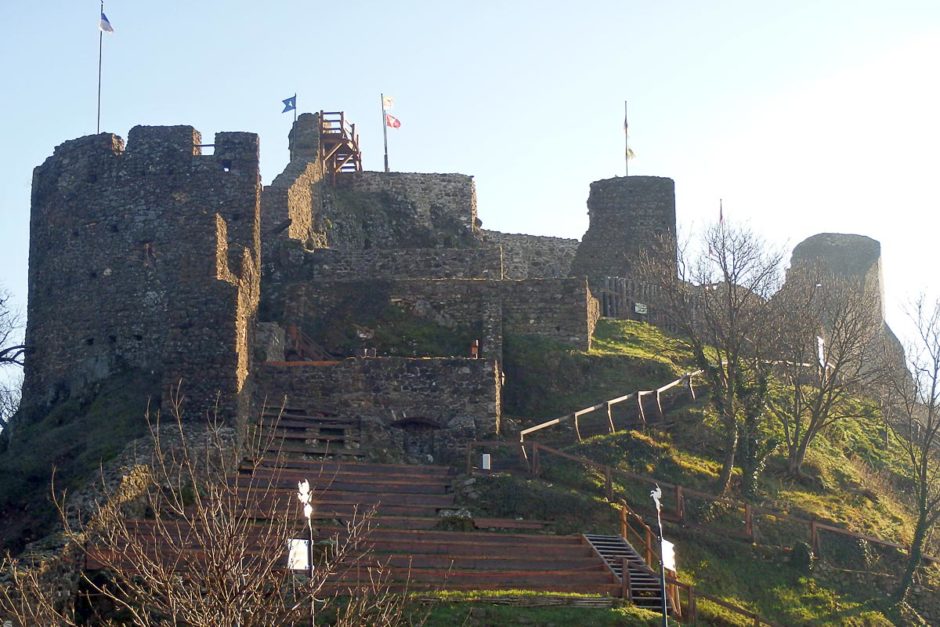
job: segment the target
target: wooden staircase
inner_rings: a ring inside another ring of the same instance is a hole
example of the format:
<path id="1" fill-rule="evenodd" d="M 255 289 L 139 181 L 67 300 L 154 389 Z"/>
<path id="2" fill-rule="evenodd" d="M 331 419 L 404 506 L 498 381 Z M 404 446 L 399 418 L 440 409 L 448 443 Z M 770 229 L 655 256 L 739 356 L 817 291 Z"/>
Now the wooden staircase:
<path id="1" fill-rule="evenodd" d="M 335 182 L 337 174 L 362 171 L 362 160 L 359 145 L 359 137 L 356 131 L 355 124 L 351 124 L 346 120 L 344 112 L 327 112 L 321 110 L 319 114 L 319 157 L 325 168 Z"/>
<path id="2" fill-rule="evenodd" d="M 300 408 L 268 406 L 263 407 L 257 440 L 261 443 L 260 457 L 275 459 L 360 459 L 366 457 L 360 449 L 361 427 L 358 419 L 338 416 L 330 411 L 310 411 Z"/>
<path id="3" fill-rule="evenodd" d="M 623 588 L 629 591 L 630 600 L 637 606 L 654 610 L 662 609 L 663 597 L 660 577 L 651 570 L 642 557 L 622 536 L 584 534 L 585 540 L 606 563 L 610 570 L 623 585 L 623 568 L 625 559 L 628 579 Z M 667 596 L 667 603 L 670 611 L 673 610 L 671 601 Z"/>

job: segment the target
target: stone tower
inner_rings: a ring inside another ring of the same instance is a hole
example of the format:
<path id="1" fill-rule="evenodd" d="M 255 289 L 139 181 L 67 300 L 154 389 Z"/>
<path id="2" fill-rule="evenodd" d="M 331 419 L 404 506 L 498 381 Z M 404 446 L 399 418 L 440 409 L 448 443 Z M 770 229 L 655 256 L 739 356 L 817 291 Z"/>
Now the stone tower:
<path id="1" fill-rule="evenodd" d="M 126 150 L 122 138 L 105 133 L 65 142 L 34 172 L 30 228 L 28 324 L 23 407 L 40 408 L 81 393 L 87 386 L 123 370 L 152 372 L 162 378 L 164 389 L 181 381 L 194 417 L 218 399 L 222 412 L 239 412 L 247 398 L 244 389 L 250 366 L 250 336 L 259 298 L 260 230 L 259 140 L 250 133 L 217 133 L 212 154 L 204 154 L 200 133 L 190 126 L 151 127 L 137 126 L 130 130 Z"/>
<path id="2" fill-rule="evenodd" d="M 589 227 L 579 246 L 572 265 L 571 276 L 587 276 L 593 289 L 597 289 L 605 277 L 632 277 L 644 254 L 653 254 L 674 273 L 676 268 L 675 247 L 676 221 L 674 181 L 670 178 L 647 176 L 629 176 L 596 181 L 591 184 L 588 202 Z M 669 242 L 667 248 L 663 250 L 662 241 Z"/>

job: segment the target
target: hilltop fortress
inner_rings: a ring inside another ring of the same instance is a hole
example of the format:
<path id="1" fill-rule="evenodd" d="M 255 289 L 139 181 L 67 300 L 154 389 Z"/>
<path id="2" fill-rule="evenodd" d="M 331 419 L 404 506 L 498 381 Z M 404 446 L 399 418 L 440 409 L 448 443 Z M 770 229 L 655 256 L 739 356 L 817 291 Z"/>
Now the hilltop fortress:
<path id="1" fill-rule="evenodd" d="M 503 347 L 508 335 L 535 335 L 585 351 L 599 315 L 656 319 L 635 305 L 644 293 L 631 274 L 649 243 L 677 230 L 673 180 L 639 175 L 592 182 L 588 202 L 590 225 L 582 240 L 500 233 L 481 229 L 472 177 L 459 174 L 362 172 L 355 130 L 341 114 L 301 114 L 290 132 L 291 161 L 267 188 L 260 185 L 258 136 L 248 133 L 218 133 L 210 146 L 192 126 L 134 127 L 126 140 L 107 133 L 66 141 L 33 173 L 27 346 L 23 396 L 24 420 L 65 399 L 82 395 L 118 371 L 142 371 L 160 378 L 165 395 L 181 382 L 189 420 L 197 420 L 215 406 L 227 420 L 243 425 L 267 406 L 281 405 L 356 417 L 364 422 L 363 437 L 380 437 L 404 447 L 406 453 L 448 455 L 468 439 L 485 437 L 500 431 Z M 793 260 L 812 257 L 880 285 L 880 247 L 867 237 L 826 234 L 813 237 L 798 246 Z M 675 253 L 658 260 L 674 270 Z"/>

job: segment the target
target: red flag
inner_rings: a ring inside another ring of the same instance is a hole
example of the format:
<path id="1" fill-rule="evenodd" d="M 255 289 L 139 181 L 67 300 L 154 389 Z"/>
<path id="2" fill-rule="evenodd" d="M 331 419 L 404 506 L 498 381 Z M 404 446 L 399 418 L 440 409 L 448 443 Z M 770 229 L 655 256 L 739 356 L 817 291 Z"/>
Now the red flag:
<path id="1" fill-rule="evenodd" d="M 385 117 L 386 125 L 392 128 L 398 128 L 401 126 L 401 122 L 396 118 L 390 114 L 386 113 Z"/>

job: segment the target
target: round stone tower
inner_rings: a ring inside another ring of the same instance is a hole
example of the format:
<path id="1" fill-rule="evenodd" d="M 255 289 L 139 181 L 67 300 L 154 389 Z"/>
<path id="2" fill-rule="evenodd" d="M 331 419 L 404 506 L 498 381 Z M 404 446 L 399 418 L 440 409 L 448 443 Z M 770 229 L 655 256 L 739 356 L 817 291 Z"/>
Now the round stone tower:
<path id="1" fill-rule="evenodd" d="M 643 255 L 652 255 L 674 273 L 676 269 L 675 238 L 676 231 L 675 184 L 671 178 L 648 176 L 629 176 L 596 181 L 591 184 L 588 202 L 590 225 L 579 246 L 572 265 L 571 276 L 587 276 L 593 288 L 603 281 L 604 277 L 632 277 Z"/>

